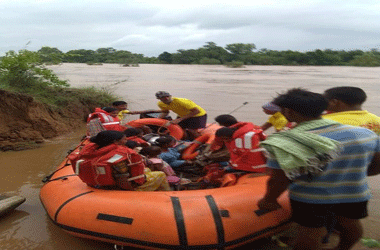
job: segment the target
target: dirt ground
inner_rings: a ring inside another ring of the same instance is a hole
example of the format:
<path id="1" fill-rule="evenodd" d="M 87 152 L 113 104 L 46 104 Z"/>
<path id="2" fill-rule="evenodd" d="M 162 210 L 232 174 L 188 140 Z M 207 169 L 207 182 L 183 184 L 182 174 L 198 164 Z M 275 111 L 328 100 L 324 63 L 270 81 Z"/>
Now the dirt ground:
<path id="1" fill-rule="evenodd" d="M 83 106 L 73 106 L 64 110 L 57 110 L 38 102 L 31 96 L 0 90 L 0 150 L 4 151 L 13 150 L 21 150 L 35 147 L 44 142 L 45 139 L 52 138 L 67 133 L 80 126 L 84 126 L 84 117 L 90 112 L 90 108 Z"/>

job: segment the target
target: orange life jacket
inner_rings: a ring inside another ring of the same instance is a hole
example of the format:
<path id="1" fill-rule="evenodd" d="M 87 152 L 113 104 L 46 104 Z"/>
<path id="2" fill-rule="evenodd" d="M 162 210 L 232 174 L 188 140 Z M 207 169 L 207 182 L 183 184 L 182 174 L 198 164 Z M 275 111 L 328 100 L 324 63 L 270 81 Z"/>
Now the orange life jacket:
<path id="1" fill-rule="evenodd" d="M 93 143 L 89 143 L 83 148 L 79 154 L 70 156 L 71 163 L 74 170 L 81 180 L 90 186 L 94 187 L 117 186 L 117 181 L 115 178 L 114 173 L 122 173 L 119 168 L 124 168 L 124 174 L 128 176 L 128 181 L 132 184 L 142 185 L 145 181 L 144 169 L 145 165 L 141 156 L 131 149 L 127 148 L 126 146 L 113 144 L 107 146 L 99 149 L 97 144 Z"/>
<path id="2" fill-rule="evenodd" d="M 103 127 L 107 130 L 110 130 L 123 131 L 127 129 L 127 127 L 120 125 L 120 120 L 117 118 L 115 118 L 110 115 L 105 111 L 100 108 L 95 108 L 94 112 L 89 115 L 87 119 L 87 123 L 91 120 L 97 118 L 99 118 L 100 122 L 101 122 Z"/>
<path id="3" fill-rule="evenodd" d="M 234 169 L 239 170 L 253 172 L 265 172 L 266 163 L 266 159 L 263 153 L 263 149 L 259 147 L 259 143 L 266 138 L 266 136 L 261 128 L 251 123 L 244 122 L 240 122 L 230 127 L 239 128 L 234 132 L 233 138 L 230 142 L 226 143 L 226 145 L 230 153 L 230 162 Z"/>

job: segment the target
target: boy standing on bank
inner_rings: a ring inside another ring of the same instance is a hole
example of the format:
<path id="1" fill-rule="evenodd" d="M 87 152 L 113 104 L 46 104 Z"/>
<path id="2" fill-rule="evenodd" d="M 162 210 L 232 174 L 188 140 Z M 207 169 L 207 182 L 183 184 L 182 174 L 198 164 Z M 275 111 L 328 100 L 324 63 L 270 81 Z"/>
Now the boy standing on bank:
<path id="1" fill-rule="evenodd" d="M 363 127 L 371 130 L 380 135 L 380 117 L 373 114 L 362 108 L 363 103 L 366 101 L 367 97 L 366 93 L 361 88 L 348 86 L 342 86 L 340 87 L 336 87 L 325 90 L 324 95 L 329 102 L 327 109 L 329 113 L 323 116 L 323 118 L 333 120 L 344 124 Z"/>
<path id="2" fill-rule="evenodd" d="M 281 208 L 276 199 L 288 188 L 293 216 L 292 220 L 298 224 L 298 233 L 295 240 L 294 250 L 309 249 L 322 249 L 322 239 L 326 234 L 325 221 L 333 217 L 337 222 L 334 228 L 340 232 L 340 242 L 336 249 L 349 249 L 362 237 L 363 229 L 360 220 L 367 216 L 367 204 L 371 194 L 365 177 L 380 174 L 380 142 L 377 134 L 365 128 L 344 125 L 334 121 L 321 118 L 321 114 L 328 107 L 328 102 L 323 95 L 296 88 L 281 94 L 273 100 L 274 104 L 280 106 L 282 114 L 291 122 L 296 122 L 297 126 L 291 130 L 273 134 L 260 144 L 268 151 L 268 160 L 267 164 L 270 174 L 265 195 L 259 202 L 260 209 L 273 210 Z"/>

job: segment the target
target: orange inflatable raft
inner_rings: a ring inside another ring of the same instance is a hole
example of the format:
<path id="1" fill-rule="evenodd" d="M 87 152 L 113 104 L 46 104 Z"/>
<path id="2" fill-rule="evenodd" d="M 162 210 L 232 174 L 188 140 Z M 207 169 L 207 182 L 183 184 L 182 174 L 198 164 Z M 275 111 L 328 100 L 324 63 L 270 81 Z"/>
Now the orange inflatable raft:
<path id="1" fill-rule="evenodd" d="M 90 187 L 83 183 L 75 173 L 67 157 L 52 175 L 45 177 L 43 186 L 40 191 L 40 199 L 48 215 L 54 224 L 73 235 L 111 243 L 123 246 L 137 247 L 147 249 L 231 249 L 257 239 L 273 235 L 288 226 L 290 222 L 290 208 L 287 194 L 283 194 L 279 199 L 282 209 L 270 212 L 258 209 L 257 202 L 263 196 L 268 176 L 253 174 L 248 174 L 239 178 L 234 186 L 210 189 L 194 190 L 146 192 L 98 189 Z M 77 153 L 79 147 L 70 154 Z"/>
<path id="2" fill-rule="evenodd" d="M 128 122 L 127 125 L 134 127 L 140 127 L 146 125 L 151 125 L 158 126 L 164 128 L 166 128 L 172 136 L 178 140 L 182 139 L 183 135 L 184 137 L 184 132 L 180 126 L 175 124 L 170 124 L 170 121 L 164 119 L 154 118 L 142 118 L 144 119 L 140 119 Z"/>

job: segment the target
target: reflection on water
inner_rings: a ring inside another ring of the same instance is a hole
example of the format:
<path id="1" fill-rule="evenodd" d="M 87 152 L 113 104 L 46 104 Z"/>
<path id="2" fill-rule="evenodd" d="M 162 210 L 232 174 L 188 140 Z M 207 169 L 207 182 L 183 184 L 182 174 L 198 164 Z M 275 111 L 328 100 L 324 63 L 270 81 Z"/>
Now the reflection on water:
<path id="1" fill-rule="evenodd" d="M 266 121 L 267 117 L 260 108 L 262 104 L 272 99 L 277 93 L 292 87 L 304 87 L 314 91 L 322 92 L 325 88 L 347 85 L 363 87 L 369 96 L 364 108 L 380 116 L 380 106 L 378 99 L 380 92 L 378 86 L 380 74 L 380 68 L 332 67 L 297 67 L 275 66 L 251 66 L 240 69 L 233 69 L 220 66 L 174 65 L 140 65 L 140 67 L 120 67 L 116 65 L 90 66 L 82 64 L 65 64 L 60 66 L 50 67 L 62 77 L 68 79 L 73 87 L 94 85 L 98 86 L 107 86 L 130 104 L 130 110 L 157 109 L 154 93 L 159 90 L 167 90 L 175 96 L 189 98 L 206 109 L 209 115 L 209 123 L 213 122 L 215 116 L 233 111 L 245 102 L 249 103 L 232 113 L 240 120 L 253 122 L 260 125 Z M 13 212 L 0 220 L 0 249 L 82 249 L 86 250 L 105 249 L 113 249 L 112 245 L 74 237 L 66 233 L 50 221 L 43 208 L 39 199 L 39 190 L 42 185 L 41 179 L 49 174 L 59 165 L 66 155 L 68 150 L 73 149 L 79 142 L 84 133 L 82 129 L 75 132 L 47 142 L 42 148 L 18 152 L 6 152 L 0 153 L 0 189 L 2 193 L 25 196 L 27 200 Z M 373 238 L 380 234 L 380 216 L 377 208 L 380 204 L 380 178 L 372 177 L 370 182 L 375 198 L 370 204 L 370 211 L 371 217 L 365 220 L 366 235 Z M 139 116 L 130 116 L 135 120 Z M 256 249 L 252 246 L 247 248 Z M 375 228 L 370 227 L 375 224 Z"/>
<path id="2" fill-rule="evenodd" d="M 65 233 L 51 222 L 41 204 L 39 197 L 39 192 L 43 183 L 41 181 L 43 177 L 49 174 L 59 165 L 66 155 L 68 151 L 76 146 L 84 134 L 84 129 L 78 131 L 48 142 L 41 148 L 18 152 L 5 152 L 0 154 L 0 165 L 3 166 L 0 170 L 1 181 L 0 182 L 0 191 L 9 195 L 19 195 L 26 198 L 26 202 L 19 206 L 17 209 L 1 219 L 0 228 L 0 249 L 56 249 L 60 250 L 67 249 L 112 249 L 111 245 L 96 242 L 88 241 L 77 238 Z"/>

